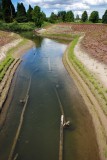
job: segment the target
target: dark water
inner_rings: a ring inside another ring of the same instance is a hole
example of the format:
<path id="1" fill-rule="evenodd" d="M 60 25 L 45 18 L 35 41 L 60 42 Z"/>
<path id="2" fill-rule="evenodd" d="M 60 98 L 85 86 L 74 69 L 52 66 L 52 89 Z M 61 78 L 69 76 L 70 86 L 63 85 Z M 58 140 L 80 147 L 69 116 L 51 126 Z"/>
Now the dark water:
<path id="1" fill-rule="evenodd" d="M 78 115 L 82 113 L 83 117 L 87 114 L 87 117 L 90 115 L 85 109 L 85 105 L 73 81 L 69 76 L 62 62 L 62 56 L 67 46 L 56 41 L 45 38 L 43 39 L 39 37 L 35 39 L 37 46 L 29 50 L 23 57 L 23 61 L 17 70 L 17 74 L 15 86 L 12 99 L 5 124 L 0 134 L 0 160 L 7 160 L 10 152 L 15 134 L 19 123 L 20 115 L 22 110 L 22 106 L 19 101 L 25 97 L 27 89 L 29 82 L 29 77 L 31 77 L 31 85 L 29 93 L 29 98 L 27 106 L 24 117 L 24 120 L 20 135 L 15 149 L 14 156 L 18 154 L 17 160 L 58 160 L 59 147 L 60 125 L 60 121 L 61 113 L 55 89 L 57 90 L 59 97 L 64 109 L 66 119 L 71 121 L 72 125 L 69 130 L 64 130 L 64 160 L 87 160 L 89 159 L 94 160 L 98 160 L 97 147 L 95 136 L 90 135 L 90 140 L 86 142 L 79 142 L 78 139 L 82 138 L 84 133 L 86 140 L 88 135 L 86 130 L 81 122 L 85 121 L 86 119 L 91 123 L 91 118 L 87 118 L 82 118 L 78 121 L 77 117 L 76 112 L 79 112 Z M 90 129 L 93 135 L 94 135 L 94 129 L 90 125 Z M 94 143 L 93 148 L 91 146 L 91 142 Z M 77 152 L 80 150 L 81 153 Z"/>

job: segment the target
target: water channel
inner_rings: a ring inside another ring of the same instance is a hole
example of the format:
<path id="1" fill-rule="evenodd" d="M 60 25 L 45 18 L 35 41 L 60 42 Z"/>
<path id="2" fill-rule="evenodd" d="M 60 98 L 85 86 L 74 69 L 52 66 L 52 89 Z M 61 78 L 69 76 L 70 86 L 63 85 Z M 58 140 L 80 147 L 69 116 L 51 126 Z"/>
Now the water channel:
<path id="1" fill-rule="evenodd" d="M 99 160 L 98 149 L 96 141 L 95 134 L 91 118 L 87 110 L 83 100 L 76 87 L 72 79 L 67 72 L 63 64 L 62 59 L 63 54 L 68 44 L 61 43 L 55 40 L 45 38 L 35 37 L 36 46 L 30 49 L 22 58 L 22 62 L 18 68 L 15 75 L 10 91 L 7 101 L 11 99 L 10 105 L 5 123 L 0 133 L 0 160 L 8 160 L 8 156 L 9 156 L 18 125 L 19 125 L 20 116 L 24 105 L 20 103 L 20 99 L 24 99 L 26 94 L 29 82 L 29 78 L 31 78 L 31 84 L 29 92 L 29 97 L 20 134 L 16 145 L 13 157 L 17 156 L 16 157 L 17 160 L 59 160 L 59 149 L 60 127 L 60 122 L 61 114 L 59 102 L 55 91 L 56 89 L 61 103 L 63 107 L 66 119 L 71 121 L 71 125 L 69 129 L 64 129 L 64 143 L 63 160 Z"/>

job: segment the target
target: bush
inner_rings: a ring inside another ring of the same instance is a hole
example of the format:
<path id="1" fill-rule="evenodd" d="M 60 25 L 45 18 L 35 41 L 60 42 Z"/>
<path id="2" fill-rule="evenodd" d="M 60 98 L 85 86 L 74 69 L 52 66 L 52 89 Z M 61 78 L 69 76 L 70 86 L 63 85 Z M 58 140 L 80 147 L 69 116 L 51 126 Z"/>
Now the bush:
<path id="1" fill-rule="evenodd" d="M 20 16 L 22 17 L 18 17 L 17 16 L 16 21 L 20 23 L 27 22 L 28 22 L 28 21 L 26 16 Z"/>
<path id="2" fill-rule="evenodd" d="M 8 23 L 0 22 L 0 29 L 2 30 L 13 31 L 17 32 L 20 31 L 18 32 L 25 31 L 31 31 L 35 29 L 35 26 L 33 22 L 23 23 L 19 23 L 15 21 L 12 23 Z"/>

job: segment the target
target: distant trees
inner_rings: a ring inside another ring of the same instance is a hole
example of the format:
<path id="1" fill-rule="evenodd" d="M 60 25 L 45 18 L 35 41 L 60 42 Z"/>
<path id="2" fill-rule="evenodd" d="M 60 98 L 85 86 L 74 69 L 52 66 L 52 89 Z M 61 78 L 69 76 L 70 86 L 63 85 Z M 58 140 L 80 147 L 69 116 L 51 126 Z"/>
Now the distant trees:
<path id="1" fill-rule="evenodd" d="M 17 22 L 27 22 L 27 17 L 26 10 L 23 4 L 24 3 L 18 3 L 17 6 L 17 13 L 16 18 Z"/>
<path id="2" fill-rule="evenodd" d="M 98 11 L 94 11 L 90 14 L 89 21 L 90 21 L 94 23 L 98 23 L 99 19 L 99 15 Z"/>
<path id="3" fill-rule="evenodd" d="M 33 11 L 32 12 L 32 19 L 34 20 L 35 24 L 37 27 L 41 27 L 41 26 L 43 22 L 45 17 L 46 17 L 44 13 L 42 12 L 41 11 L 40 7 L 39 6 L 35 6 Z"/>
<path id="4" fill-rule="evenodd" d="M 55 23 L 56 21 L 61 22 L 61 21 L 64 22 L 74 22 L 74 15 L 72 11 L 67 11 L 69 12 L 63 11 L 59 11 L 58 14 L 54 14 L 56 13 L 52 12 L 49 18 L 49 20 L 51 23 Z"/>
<path id="5" fill-rule="evenodd" d="M 82 22 L 86 22 L 88 20 L 88 16 L 87 11 L 84 11 L 82 15 L 81 20 Z"/>
<path id="6" fill-rule="evenodd" d="M 102 23 L 103 23 L 107 24 L 107 9 L 102 17 Z"/>
<path id="7" fill-rule="evenodd" d="M 33 9 L 30 4 L 29 7 L 27 11 L 27 17 L 28 21 L 33 21 L 32 16 Z"/>
<path id="8" fill-rule="evenodd" d="M 2 2 L 0 0 L 0 20 L 3 19 L 2 6 Z"/>
<path id="9" fill-rule="evenodd" d="M 33 21 L 34 21 L 36 26 L 39 27 L 42 25 L 43 21 L 47 20 L 46 19 L 46 16 L 44 12 L 42 12 L 40 7 L 39 6 L 35 6 L 34 9 L 30 6 L 32 5 L 29 5 L 29 7 L 27 11 L 27 13 L 25 7 L 23 3 L 17 3 L 17 13 L 15 10 L 14 6 L 11 1 L 12 0 L 2 0 L 2 3 L 0 3 L 0 19 L 1 19 L 8 23 L 13 22 L 15 20 L 20 23 L 24 22 Z"/>
<path id="10" fill-rule="evenodd" d="M 58 16 L 53 12 L 52 12 L 49 18 L 49 22 L 54 23 L 58 20 Z"/>
<path id="11" fill-rule="evenodd" d="M 81 19 L 80 18 L 78 14 L 77 13 L 76 18 L 77 21 Z"/>
<path id="12" fill-rule="evenodd" d="M 65 16 L 65 21 L 68 22 L 74 22 L 74 15 L 72 11 L 68 11 Z"/>
<path id="13" fill-rule="evenodd" d="M 66 15 L 66 11 L 59 11 L 58 14 L 58 19 L 61 21 L 65 22 L 66 20 L 65 19 Z"/>
<path id="14" fill-rule="evenodd" d="M 46 16 L 44 12 L 42 12 L 40 7 L 35 5 L 34 10 L 30 4 L 29 7 L 27 11 L 26 11 L 25 7 L 23 3 L 17 3 L 17 11 L 16 13 L 15 8 L 13 4 L 12 5 L 12 0 L 0 0 L 0 20 L 3 20 L 8 23 L 13 22 L 15 19 L 18 22 L 22 23 L 23 22 L 35 22 L 35 24 L 38 28 L 39 27 L 42 25 L 43 21 L 47 21 L 52 23 L 61 22 L 80 22 L 80 21 L 84 22 L 88 21 L 88 15 L 87 11 L 84 11 L 80 19 L 79 15 L 76 15 L 75 19 L 74 16 L 74 12 L 73 14 L 72 10 L 68 11 L 63 11 L 65 10 L 59 11 L 56 15 L 53 11 L 48 19 Z M 90 14 L 89 19 L 90 22 L 95 23 L 102 22 L 107 24 L 107 9 L 102 17 L 102 19 L 99 19 L 99 15 L 98 11 L 94 11 Z"/>
<path id="15" fill-rule="evenodd" d="M 15 15 L 15 10 L 14 6 L 11 1 L 12 0 L 2 0 L 2 6 L 3 18 L 5 21 L 6 22 L 12 22 L 15 17 L 16 13 Z"/>

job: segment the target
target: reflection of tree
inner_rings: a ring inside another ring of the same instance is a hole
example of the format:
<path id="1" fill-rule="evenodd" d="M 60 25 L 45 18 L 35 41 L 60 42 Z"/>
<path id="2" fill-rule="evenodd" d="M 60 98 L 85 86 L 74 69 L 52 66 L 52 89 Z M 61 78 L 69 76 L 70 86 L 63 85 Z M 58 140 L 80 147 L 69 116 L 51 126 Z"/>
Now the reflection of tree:
<path id="1" fill-rule="evenodd" d="M 36 47 L 41 47 L 41 46 L 43 39 L 42 37 L 35 35 L 33 41 L 34 39 L 34 41 L 36 45 Z"/>
<path id="2" fill-rule="evenodd" d="M 35 33 L 31 32 L 23 32 L 19 34 L 23 37 L 31 40 L 34 41 L 35 44 L 37 48 L 40 47 L 41 47 L 41 45 L 43 38 L 39 36 L 38 37 Z"/>

